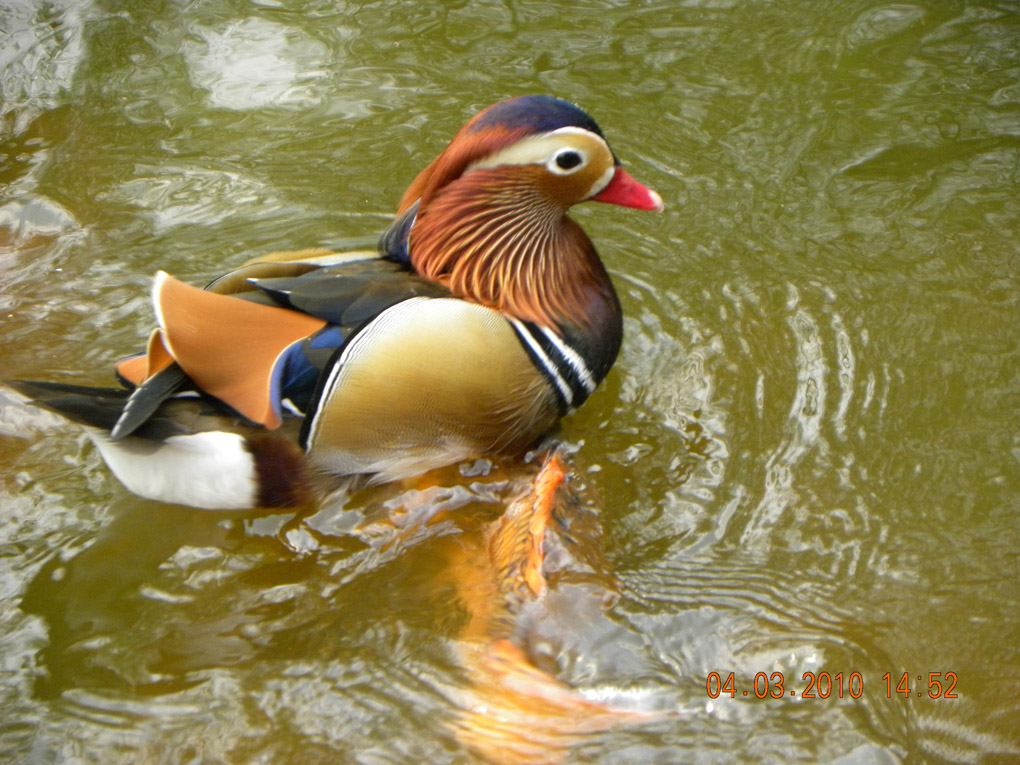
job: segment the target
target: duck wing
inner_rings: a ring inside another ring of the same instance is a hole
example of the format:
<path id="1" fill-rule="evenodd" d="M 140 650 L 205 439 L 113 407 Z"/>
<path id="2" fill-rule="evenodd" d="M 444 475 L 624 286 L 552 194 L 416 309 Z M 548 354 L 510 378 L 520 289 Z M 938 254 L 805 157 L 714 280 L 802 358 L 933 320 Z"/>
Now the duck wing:
<path id="1" fill-rule="evenodd" d="M 369 253 L 303 253 L 278 254 L 251 261 L 200 290 L 160 272 L 154 282 L 153 301 L 160 327 L 151 335 L 147 352 L 118 362 L 116 371 L 123 382 L 136 386 L 111 434 L 116 440 L 135 432 L 167 400 L 185 389 L 199 390 L 221 400 L 247 421 L 275 428 L 281 423 L 284 409 L 302 413 L 329 361 L 351 336 L 392 305 L 414 297 L 449 295 L 447 289 L 414 276 L 399 265 Z"/>

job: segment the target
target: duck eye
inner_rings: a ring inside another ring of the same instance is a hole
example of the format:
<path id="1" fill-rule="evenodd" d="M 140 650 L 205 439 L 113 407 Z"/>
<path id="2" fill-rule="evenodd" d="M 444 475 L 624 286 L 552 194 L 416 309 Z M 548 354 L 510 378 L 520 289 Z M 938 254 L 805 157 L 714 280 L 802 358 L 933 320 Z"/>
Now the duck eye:
<path id="1" fill-rule="evenodd" d="M 583 163 L 584 159 L 579 151 L 572 149 L 566 149 L 559 152 L 554 156 L 553 161 L 556 167 L 561 171 L 569 171 L 579 166 Z"/>
<path id="2" fill-rule="evenodd" d="M 558 175 L 566 175 L 572 172 L 585 163 L 584 156 L 578 149 L 560 149 L 546 161 L 546 167 L 548 167 L 550 172 L 554 172 Z"/>

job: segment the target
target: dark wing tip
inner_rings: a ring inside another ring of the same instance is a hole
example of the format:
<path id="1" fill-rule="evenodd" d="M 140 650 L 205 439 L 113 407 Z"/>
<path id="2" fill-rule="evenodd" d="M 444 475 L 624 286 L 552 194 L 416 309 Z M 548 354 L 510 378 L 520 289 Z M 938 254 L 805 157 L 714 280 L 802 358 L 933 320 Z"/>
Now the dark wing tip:
<path id="1" fill-rule="evenodd" d="M 128 398 L 119 417 L 110 432 L 110 440 L 117 441 L 130 435 L 150 419 L 163 402 L 180 389 L 189 378 L 177 363 L 172 363 L 134 389 Z"/>

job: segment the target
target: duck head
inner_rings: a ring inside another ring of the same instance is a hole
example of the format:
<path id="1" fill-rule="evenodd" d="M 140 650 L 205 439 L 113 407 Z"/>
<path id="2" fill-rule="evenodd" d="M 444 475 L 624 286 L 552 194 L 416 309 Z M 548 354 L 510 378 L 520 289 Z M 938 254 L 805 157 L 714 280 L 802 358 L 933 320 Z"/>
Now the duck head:
<path id="1" fill-rule="evenodd" d="M 401 200 L 397 220 L 382 242 L 389 251 L 397 250 L 421 276 L 446 285 L 457 295 L 504 312 L 516 318 L 546 326 L 595 325 L 606 311 L 619 311 L 612 286 L 589 238 L 566 214 L 571 206 L 590 199 L 639 209 L 661 211 L 662 197 L 638 183 L 623 169 L 595 121 L 581 109 L 565 101 L 547 96 L 527 96 L 500 102 L 480 112 L 456 134 L 446 149 L 418 175 Z"/>

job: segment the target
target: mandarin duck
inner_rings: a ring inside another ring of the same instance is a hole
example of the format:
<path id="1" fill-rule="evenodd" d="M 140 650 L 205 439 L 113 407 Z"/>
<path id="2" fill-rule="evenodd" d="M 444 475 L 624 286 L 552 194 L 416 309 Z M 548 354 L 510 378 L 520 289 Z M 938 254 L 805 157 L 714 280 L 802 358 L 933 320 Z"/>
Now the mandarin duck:
<path id="1" fill-rule="evenodd" d="M 275 253 L 252 260 L 200 290 L 159 272 L 152 295 L 158 324 L 143 354 L 120 361 L 115 368 L 125 390 L 22 381 L 12 385 L 35 402 L 84 426 L 113 473 L 134 493 L 152 499 L 210 509 L 296 506 L 308 501 L 309 475 L 356 476 L 375 483 L 404 478 L 485 453 L 521 453 L 537 443 L 565 413 L 581 404 L 604 378 L 617 357 L 622 335 L 621 307 L 609 277 L 589 237 L 566 213 L 572 205 L 589 199 L 646 210 L 662 210 L 661 196 L 638 183 L 622 168 L 595 121 L 577 106 L 550 96 L 526 96 L 500 102 L 476 114 L 410 185 L 376 251 L 337 254 L 323 250 Z"/>

